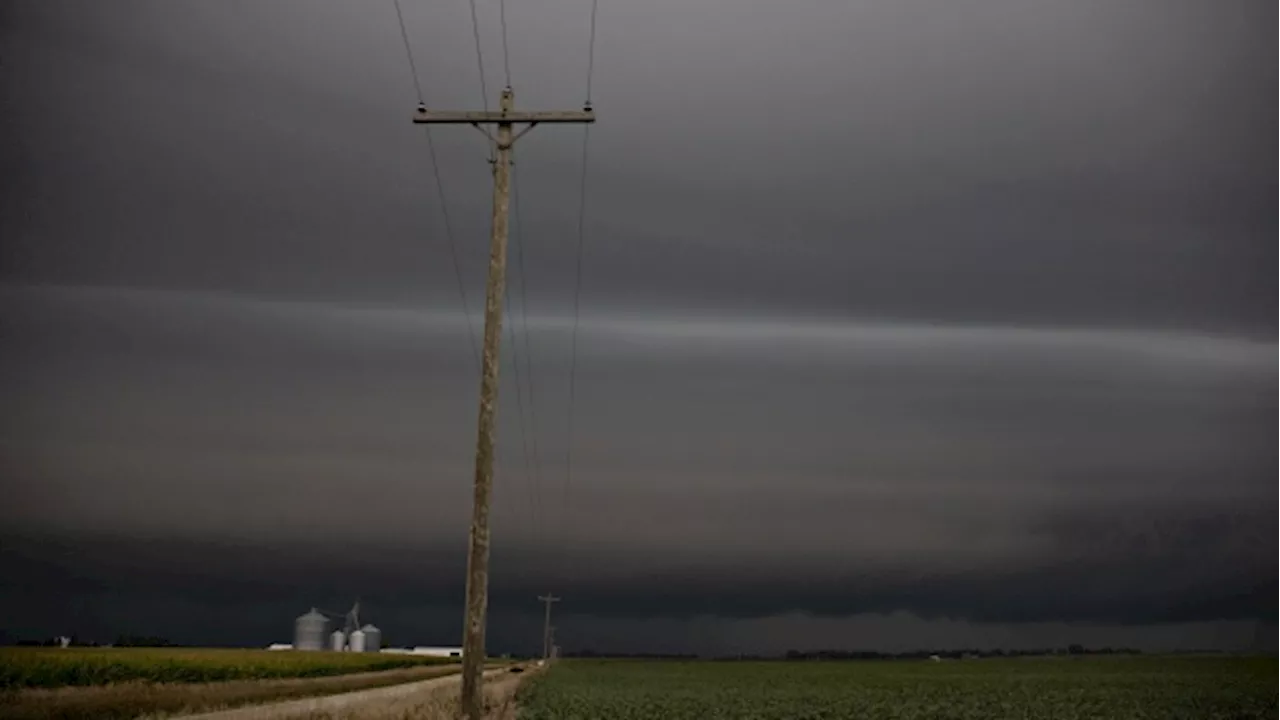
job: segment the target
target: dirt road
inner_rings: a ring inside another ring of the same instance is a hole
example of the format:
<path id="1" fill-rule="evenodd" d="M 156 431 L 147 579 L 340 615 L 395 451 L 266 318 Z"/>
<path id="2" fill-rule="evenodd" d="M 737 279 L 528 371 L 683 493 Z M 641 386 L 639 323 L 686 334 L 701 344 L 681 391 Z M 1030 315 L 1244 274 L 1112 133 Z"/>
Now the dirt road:
<path id="1" fill-rule="evenodd" d="M 456 690 L 459 676 L 454 674 L 421 681 L 340 694 L 181 716 L 181 720 L 339 720 L 369 720 L 382 717 L 451 717 L 457 703 Z M 522 674 L 509 673 L 505 668 L 486 671 L 486 691 L 495 705 L 502 706 L 512 696 Z"/>

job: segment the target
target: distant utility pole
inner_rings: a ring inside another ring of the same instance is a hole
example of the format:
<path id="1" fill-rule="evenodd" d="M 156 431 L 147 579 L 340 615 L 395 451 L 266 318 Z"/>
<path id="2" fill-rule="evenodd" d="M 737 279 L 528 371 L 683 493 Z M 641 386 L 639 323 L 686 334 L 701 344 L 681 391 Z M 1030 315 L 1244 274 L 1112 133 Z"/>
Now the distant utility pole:
<path id="1" fill-rule="evenodd" d="M 540 596 L 537 598 L 545 604 L 544 628 L 543 637 L 543 660 L 550 659 L 552 642 L 552 629 L 550 624 L 552 603 L 557 602 L 561 599 L 549 594 L 545 596 Z"/>
<path id="2" fill-rule="evenodd" d="M 515 112 L 512 88 L 503 89 L 499 111 L 430 111 L 420 104 L 412 119 L 415 124 L 469 124 L 484 132 L 494 144 L 496 153 L 492 161 L 494 178 L 491 241 L 485 308 L 485 323 L 472 515 L 466 587 L 467 593 L 464 630 L 461 707 L 465 718 L 479 720 L 483 714 L 481 675 L 485 657 L 485 634 L 489 548 L 489 513 L 493 466 L 494 431 L 498 385 L 499 354 L 508 232 L 511 147 L 515 141 L 540 123 L 594 123 L 595 115 L 589 106 L 580 111 Z M 513 134 L 514 124 L 527 125 L 517 134 Z M 490 133 L 487 125 L 496 125 L 496 136 Z"/>

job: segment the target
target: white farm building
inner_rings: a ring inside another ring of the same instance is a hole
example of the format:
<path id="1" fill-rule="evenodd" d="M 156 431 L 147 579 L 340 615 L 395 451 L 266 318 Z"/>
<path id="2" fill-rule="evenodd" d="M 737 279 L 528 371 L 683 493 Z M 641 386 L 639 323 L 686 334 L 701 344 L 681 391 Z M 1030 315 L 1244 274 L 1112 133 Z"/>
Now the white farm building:
<path id="1" fill-rule="evenodd" d="M 399 654 L 408 654 L 435 657 L 461 657 L 462 653 L 462 648 L 458 647 L 443 647 L 417 646 L 411 649 L 397 648 L 383 648 L 380 652 Z"/>

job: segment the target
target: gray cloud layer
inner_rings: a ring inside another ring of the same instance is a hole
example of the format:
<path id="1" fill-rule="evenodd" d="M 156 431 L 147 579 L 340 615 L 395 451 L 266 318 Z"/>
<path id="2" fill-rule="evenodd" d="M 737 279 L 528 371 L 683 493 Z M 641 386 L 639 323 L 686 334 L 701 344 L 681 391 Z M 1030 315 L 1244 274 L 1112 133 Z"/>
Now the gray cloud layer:
<path id="1" fill-rule="evenodd" d="M 511 281 L 519 344 L 532 349 L 542 477 L 525 479 L 512 366 L 504 369 L 495 537 L 495 625 L 509 639 L 537 624 L 522 608 L 550 583 L 575 602 L 577 646 L 619 638 L 643 646 L 649 623 L 670 623 L 664 646 L 769 647 L 844 617 L 890 646 L 937 631 L 955 638 L 1060 638 L 1063 622 L 1162 626 L 1158 643 L 1249 636 L 1237 623 L 1275 616 L 1271 436 L 1276 418 L 1275 244 L 1271 43 L 1263 5 L 988 2 L 633 4 L 601 7 L 577 399 L 573 485 L 565 492 L 566 404 L 580 134 L 539 127 L 517 152 L 524 273 Z M 424 634 L 454 633 L 474 438 L 476 370 L 446 248 L 421 134 L 406 121 L 414 100 L 392 10 L 337 3 L 75 4 L 23 2 L 4 7 L 0 159 L 9 182 L 0 195 L 0 365 L 3 557 L 35 582 L 5 588 L 2 613 L 53 633 L 68 616 L 105 632 L 154 612 L 172 633 L 196 633 L 182 613 L 212 614 L 251 643 L 306 606 L 364 592 L 395 621 Z M 576 107 L 582 100 L 587 3 L 562 1 L 509 8 L 517 97 L 527 107 Z M 429 103 L 437 107 L 479 104 L 467 5 L 404 4 Z M 465 128 L 435 133 L 473 311 L 480 306 L 489 181 L 479 134 Z M 490 89 L 499 87 L 496 3 L 480 2 Z"/>
<path id="2" fill-rule="evenodd" d="M 1275 225 L 1269 139 L 1275 110 L 1255 88 L 1272 83 L 1269 47 L 1255 32 L 1257 5 L 1209 9 L 1198 3 L 1119 8 L 1110 3 L 891 3 L 856 6 L 812 2 L 795 7 L 623 6 L 603 11 L 596 103 L 607 116 L 594 131 L 587 281 L 593 303 L 739 306 L 923 319 L 1232 328 L 1274 335 L 1271 307 Z M 13 90 L 11 130 L 25 142 L 5 148 L 27 189 L 12 196 L 6 235 L 8 273 L 42 281 L 189 286 L 291 295 L 455 302 L 420 134 L 403 117 L 413 102 L 393 15 L 322 3 L 266 9 L 234 3 L 187 7 L 137 2 L 128 11 L 30 4 L 16 5 L 6 82 Z M 521 145 L 522 225 L 529 242 L 530 285 L 542 305 L 566 302 L 572 264 L 578 134 L 543 128 Z M 514 73 L 530 107 L 577 106 L 585 39 L 574 22 L 586 8 L 565 2 L 512 11 Z M 409 6 L 407 12 L 432 104 L 466 107 L 479 102 L 465 9 Z M 478 133 L 437 131 L 471 288 L 482 279 L 488 196 Z"/>
<path id="3" fill-rule="evenodd" d="M 536 493 L 523 475 L 511 386 L 506 387 L 497 501 L 496 607 L 516 609 L 550 579 L 593 613 L 628 617 L 708 615 L 758 617 L 794 611 L 832 615 L 895 611 L 989 622 L 1066 620 L 1129 623 L 1243 619 L 1270 612 L 1272 564 L 1269 455 L 1260 448 L 1274 406 L 1273 343 L 1170 333 L 764 321 L 728 318 L 702 327 L 686 320 L 592 315 L 583 321 L 577 480 L 563 505 L 563 404 L 541 403 L 544 483 Z M 462 316 L 448 313 L 137 291 L 10 287 L 4 333 L 34 357 L 54 359 L 7 386 L 15 410 L 5 428 L 12 468 L 31 479 L 12 488 L 5 525 L 29 533 L 92 533 L 108 549 L 120 534 L 194 542 L 191 550 L 130 561 L 138 583 L 147 572 L 213 554 L 179 584 L 199 599 L 220 588 L 272 597 L 271 587 L 325 589 L 325 568 L 341 569 L 340 585 L 375 595 L 455 596 L 466 524 L 475 373 Z M 534 316 L 541 377 L 563 383 L 566 323 Z M 204 547 L 213 538 L 247 547 L 284 547 L 267 567 L 238 567 L 235 552 Z M 82 548 L 82 566 L 53 563 L 65 573 L 131 587 L 117 569 L 100 567 Z M 562 401 L 563 389 L 548 381 L 540 392 Z M 100 553 L 136 559 L 139 547 Z"/>

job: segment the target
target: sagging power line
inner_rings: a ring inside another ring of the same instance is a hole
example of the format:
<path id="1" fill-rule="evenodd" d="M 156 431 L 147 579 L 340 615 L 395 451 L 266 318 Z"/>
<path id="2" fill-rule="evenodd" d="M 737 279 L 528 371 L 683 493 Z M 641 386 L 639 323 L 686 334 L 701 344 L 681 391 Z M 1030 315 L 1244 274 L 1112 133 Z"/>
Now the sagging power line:
<path id="1" fill-rule="evenodd" d="M 573 318 L 572 322 L 566 436 L 565 474 L 562 489 L 561 505 L 565 514 L 568 515 L 569 499 L 573 475 L 574 422 L 575 417 L 578 356 L 578 335 L 580 323 L 580 308 L 583 280 L 583 260 L 586 234 L 585 230 L 587 187 L 590 147 L 590 125 L 584 125 L 581 152 L 580 194 L 577 223 L 577 238 L 575 258 L 575 278 L 573 298 Z M 598 0 L 592 0 L 590 19 L 586 84 L 584 107 L 588 112 L 592 109 L 592 93 Z M 569 540 L 567 524 L 562 523 L 563 545 L 561 552 L 562 562 L 567 563 Z"/>
<path id="2" fill-rule="evenodd" d="M 512 171 L 513 240 L 517 253 L 516 275 L 520 294 L 520 318 L 523 329 L 525 366 L 523 384 L 527 390 L 528 412 L 527 434 L 523 423 L 524 403 L 521 399 L 520 344 L 517 340 L 515 316 L 510 309 L 510 293 L 506 295 L 507 312 L 514 317 L 509 326 L 519 411 L 521 415 L 521 441 L 526 469 L 526 482 L 533 499 L 535 518 L 545 518 L 542 502 L 542 472 L 536 404 L 533 357 L 528 318 L 528 278 L 524 256 L 524 235 L 520 200 L 522 196 L 520 189 L 519 174 L 513 149 L 511 157 Z M 511 69 L 506 8 L 506 0 L 499 0 L 499 12 L 501 35 L 502 62 L 506 87 L 514 88 Z M 534 527 L 535 544 L 543 538 L 539 528 Z"/>
<path id="3" fill-rule="evenodd" d="M 449 251 L 473 357 L 478 373 L 481 368 L 481 360 L 472 323 L 451 216 L 430 126 L 424 127 L 427 138 L 430 163 L 440 205 Z M 530 529 L 535 539 L 541 535 L 539 519 L 541 515 L 540 464 L 537 458 L 537 435 L 535 427 L 526 429 L 521 375 L 518 369 L 514 374 L 517 392 L 518 426 L 522 445 L 526 489 L 529 495 Z M 419 106 L 425 106 L 424 94 L 399 0 L 394 0 L 397 19 Z M 484 91 L 483 56 L 477 43 L 477 63 L 481 74 L 480 80 L 483 97 Z M 518 368 L 520 362 L 518 344 L 512 341 L 513 361 Z M 532 407 L 532 386 L 530 392 L 530 424 L 537 422 Z M 530 459 L 529 439 L 531 435 L 535 458 Z M 526 369 L 531 383 L 532 362 L 526 362 Z M 523 294 L 524 281 L 522 271 L 520 282 Z M 517 228 L 517 243 L 519 243 L 519 232 Z M 506 51 L 504 43 L 504 65 Z M 527 329 L 527 310 L 525 324 Z"/>

